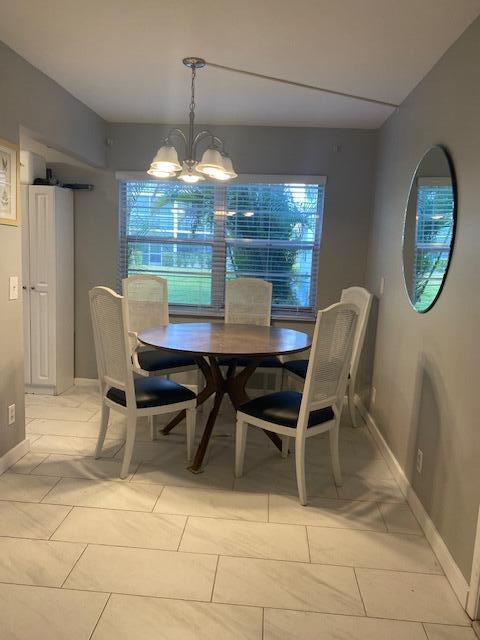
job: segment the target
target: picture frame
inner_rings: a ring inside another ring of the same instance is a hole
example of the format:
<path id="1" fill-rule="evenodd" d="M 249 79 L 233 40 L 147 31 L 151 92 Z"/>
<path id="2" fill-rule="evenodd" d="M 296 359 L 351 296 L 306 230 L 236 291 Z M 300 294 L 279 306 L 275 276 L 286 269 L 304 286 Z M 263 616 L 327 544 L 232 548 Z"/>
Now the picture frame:
<path id="1" fill-rule="evenodd" d="M 0 138 L 0 224 L 18 226 L 19 222 L 19 146 Z"/>

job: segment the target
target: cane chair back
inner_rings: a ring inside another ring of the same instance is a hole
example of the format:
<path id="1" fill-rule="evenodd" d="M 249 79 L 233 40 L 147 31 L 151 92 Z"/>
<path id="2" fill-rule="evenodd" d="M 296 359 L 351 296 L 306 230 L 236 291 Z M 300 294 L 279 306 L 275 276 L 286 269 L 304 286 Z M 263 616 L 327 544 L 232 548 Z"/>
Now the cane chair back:
<path id="1" fill-rule="evenodd" d="M 271 319 L 272 289 L 272 283 L 256 278 L 239 278 L 232 280 L 227 280 L 225 288 L 225 323 L 250 324 L 265 326 L 269 326 Z"/>

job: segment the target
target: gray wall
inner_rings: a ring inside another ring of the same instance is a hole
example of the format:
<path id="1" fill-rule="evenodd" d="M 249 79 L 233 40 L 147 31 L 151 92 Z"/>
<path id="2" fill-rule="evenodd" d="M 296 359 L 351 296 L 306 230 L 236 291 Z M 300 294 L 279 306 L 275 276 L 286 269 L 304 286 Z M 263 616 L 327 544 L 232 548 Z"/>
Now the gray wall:
<path id="1" fill-rule="evenodd" d="M 327 175 L 322 245 L 320 254 L 318 306 L 325 306 L 338 299 L 341 289 L 352 284 L 363 284 L 366 265 L 366 252 L 370 220 L 372 184 L 377 132 L 362 130 L 337 130 L 261 127 L 217 127 L 211 128 L 225 139 L 238 172 L 249 173 Z M 95 184 L 96 190 L 90 193 L 75 194 L 76 298 L 76 377 L 95 377 L 96 371 L 90 322 L 85 305 L 89 288 L 97 284 L 114 286 L 117 262 L 118 214 L 116 183 L 108 172 L 93 171 L 85 174 L 85 180 Z M 155 125 L 115 124 L 109 126 L 108 136 L 111 141 L 108 154 L 108 166 L 113 171 L 145 171 L 166 130 Z M 79 171 L 55 165 L 55 172 L 64 180 L 84 180 Z"/>
<path id="2" fill-rule="evenodd" d="M 37 133 L 45 142 L 96 165 L 100 165 L 105 162 L 105 124 L 98 116 L 71 95 L 0 42 L 0 84 L 2 98 L 0 102 L 0 137 L 17 145 L 19 138 L 19 126 L 23 126 Z M 8 276 L 17 274 L 21 276 L 21 238 L 20 227 L 0 226 L 0 283 L 1 317 L 0 348 L 0 456 L 24 439 L 23 335 L 22 330 L 22 301 L 8 301 Z M 16 403 L 16 422 L 13 428 L 7 425 L 7 405 Z"/>
<path id="3" fill-rule="evenodd" d="M 478 436 L 478 377 L 480 366 L 478 339 L 480 320 L 479 274 L 480 270 L 480 154 L 480 20 L 477 20 L 451 48 L 384 126 L 380 135 L 374 212 L 367 279 L 371 289 L 378 293 L 381 275 L 385 277 L 385 292 L 379 303 L 373 383 L 377 390 L 375 405 L 371 407 L 374 418 L 465 577 L 469 581 L 480 493 L 480 440 Z M 418 314 L 410 307 L 403 284 L 401 243 L 404 212 L 412 173 L 426 149 L 436 143 L 445 145 L 451 152 L 457 173 L 459 196 L 457 236 L 450 269 L 443 292 L 434 308 L 426 314 Z M 416 448 L 423 449 L 423 474 L 418 474 L 415 468 Z"/>

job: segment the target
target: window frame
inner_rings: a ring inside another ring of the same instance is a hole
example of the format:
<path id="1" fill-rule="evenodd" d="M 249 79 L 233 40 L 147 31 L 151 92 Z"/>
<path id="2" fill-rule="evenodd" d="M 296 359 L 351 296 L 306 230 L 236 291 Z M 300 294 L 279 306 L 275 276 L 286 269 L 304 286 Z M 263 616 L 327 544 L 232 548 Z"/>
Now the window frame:
<path id="1" fill-rule="evenodd" d="M 311 243 L 289 242 L 288 246 L 298 245 L 299 248 L 312 250 L 312 268 L 310 274 L 309 306 L 289 309 L 278 305 L 272 306 L 272 319 L 284 319 L 290 321 L 314 320 L 315 316 L 318 287 L 319 258 L 322 235 L 327 176 L 302 175 L 240 174 L 233 184 L 295 184 L 316 185 L 323 190 L 317 204 L 317 222 L 315 226 L 315 237 Z M 225 217 L 215 215 L 213 235 L 211 240 L 202 239 L 196 240 L 190 238 L 181 243 L 212 247 L 212 272 L 211 305 L 169 303 L 170 316 L 203 317 L 216 317 L 220 318 L 224 316 L 224 299 L 226 276 L 226 258 L 228 239 L 225 232 Z M 145 236 L 127 236 L 127 211 L 122 198 L 123 182 L 168 182 L 168 180 L 156 180 L 144 172 L 128 172 L 122 171 L 115 174 L 118 185 L 118 201 L 119 217 L 117 287 L 121 292 L 121 280 L 127 276 L 127 242 L 146 242 Z M 223 206 L 225 190 L 229 185 L 206 179 L 206 183 L 215 184 L 215 202 L 221 193 L 219 207 Z M 165 238 L 152 236 L 147 239 L 149 244 L 178 244 L 178 238 Z M 231 245 L 236 241 L 230 241 Z"/>

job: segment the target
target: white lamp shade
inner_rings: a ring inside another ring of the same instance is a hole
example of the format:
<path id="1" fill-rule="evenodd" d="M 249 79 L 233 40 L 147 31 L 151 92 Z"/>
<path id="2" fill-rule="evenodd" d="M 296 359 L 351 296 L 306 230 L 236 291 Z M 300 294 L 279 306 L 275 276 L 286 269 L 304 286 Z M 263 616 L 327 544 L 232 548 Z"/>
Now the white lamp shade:
<path id="1" fill-rule="evenodd" d="M 224 173 L 228 175 L 230 180 L 231 179 L 238 177 L 238 175 L 235 171 L 231 160 L 229 156 L 223 156 L 223 169 Z"/>
<path id="2" fill-rule="evenodd" d="M 215 174 L 223 172 L 223 159 L 221 154 L 217 149 L 208 148 L 203 154 L 200 163 L 198 163 L 197 168 L 198 171 L 212 177 L 216 177 Z"/>
<path id="3" fill-rule="evenodd" d="M 161 171 L 157 169 L 150 167 L 146 173 L 150 175 L 157 178 L 170 178 L 176 175 L 173 171 L 171 172 Z"/>
<path id="4" fill-rule="evenodd" d="M 206 180 L 204 176 L 193 169 L 189 169 L 185 162 L 182 169 L 182 172 L 178 175 L 178 179 L 186 183 L 194 184 L 200 181 Z"/>
<path id="5" fill-rule="evenodd" d="M 159 148 L 150 166 L 150 169 L 162 172 L 170 173 L 180 171 L 182 167 L 179 162 L 178 155 L 175 147 L 169 145 L 165 145 Z"/>

